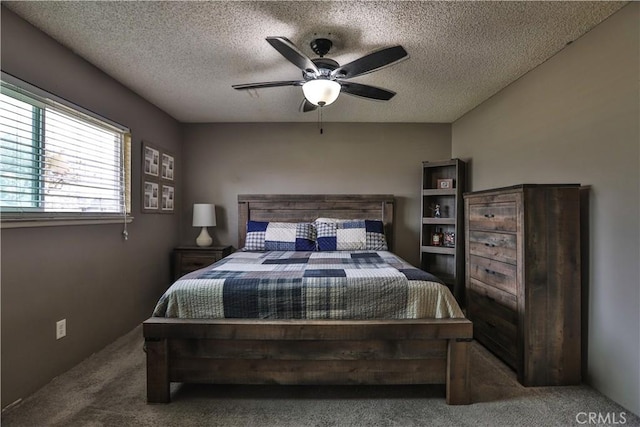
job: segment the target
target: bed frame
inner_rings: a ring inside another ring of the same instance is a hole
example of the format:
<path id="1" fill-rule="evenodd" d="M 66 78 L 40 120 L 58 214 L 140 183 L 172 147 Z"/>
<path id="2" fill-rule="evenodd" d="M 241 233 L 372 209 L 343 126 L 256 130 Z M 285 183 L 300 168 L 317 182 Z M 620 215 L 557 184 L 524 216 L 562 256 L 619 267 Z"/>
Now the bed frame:
<path id="1" fill-rule="evenodd" d="M 470 404 L 469 381 L 469 346 L 472 339 L 472 323 L 466 319 L 370 320 L 277 320 L 231 319 L 209 320 L 161 318 L 150 318 L 143 323 L 147 362 L 147 403 L 169 403 L 171 382 L 224 384 L 282 384 L 289 385 L 316 384 L 446 384 L 446 403 L 451 404 Z M 389 195 L 238 195 L 239 248 L 245 243 L 247 220 L 300 222 L 313 220 L 318 217 L 373 219 L 383 219 L 390 246 L 392 237 L 394 197 Z"/>

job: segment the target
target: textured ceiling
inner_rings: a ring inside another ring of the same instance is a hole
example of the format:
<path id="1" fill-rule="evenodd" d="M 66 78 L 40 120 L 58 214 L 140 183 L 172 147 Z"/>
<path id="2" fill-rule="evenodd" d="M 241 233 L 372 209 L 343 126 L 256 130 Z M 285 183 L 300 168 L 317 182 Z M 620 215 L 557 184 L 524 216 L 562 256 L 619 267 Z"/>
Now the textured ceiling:
<path id="1" fill-rule="evenodd" d="M 343 64 L 383 47 L 402 44 L 411 57 L 399 64 L 352 79 L 357 82 L 394 90 L 397 94 L 391 101 L 373 101 L 342 94 L 335 103 L 323 109 L 324 121 L 365 122 L 452 122 L 524 74 L 549 58 L 623 6 L 627 2 L 580 2 L 574 1 L 524 2 L 330 1 L 313 2 L 268 1 L 142 2 L 2 1 L 5 6 L 177 119 L 184 122 L 208 122 L 317 121 L 317 113 L 301 113 L 298 109 L 303 98 L 301 87 L 284 87 L 245 91 L 232 90 L 232 84 L 301 79 L 301 72 L 265 41 L 266 36 L 285 36 L 311 57 L 315 57 L 308 44 L 316 35 L 330 38 L 335 44 L 327 56 Z"/>

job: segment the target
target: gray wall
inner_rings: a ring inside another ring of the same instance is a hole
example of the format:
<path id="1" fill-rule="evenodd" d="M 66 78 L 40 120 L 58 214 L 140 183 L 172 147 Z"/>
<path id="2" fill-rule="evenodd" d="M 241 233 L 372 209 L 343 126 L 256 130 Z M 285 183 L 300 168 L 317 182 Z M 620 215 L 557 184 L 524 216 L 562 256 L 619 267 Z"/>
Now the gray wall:
<path id="1" fill-rule="evenodd" d="M 198 232 L 190 224 L 192 203 L 216 203 L 218 226 L 211 230 L 216 241 L 237 246 L 237 195 L 264 193 L 318 194 L 323 193 L 360 194 L 392 194 L 396 196 L 395 251 L 408 261 L 417 264 L 419 260 L 420 203 L 422 168 L 422 160 L 438 160 L 450 158 L 450 124 L 409 124 L 333 123 L 325 124 L 322 136 L 315 123 L 256 123 L 252 124 L 219 124 L 185 125 L 184 144 L 184 165 L 183 243 L 193 242 Z"/>
<path id="2" fill-rule="evenodd" d="M 574 182 L 592 186 L 590 205 L 590 251 L 588 323 L 588 383 L 635 413 L 640 413 L 640 377 L 639 306 L 640 302 L 639 249 L 640 136 L 639 131 L 639 3 L 632 3 L 553 57 L 454 123 L 452 127 L 452 156 L 473 158 L 470 181 L 474 190 L 524 183 Z"/>
<path id="3" fill-rule="evenodd" d="M 129 227 L 130 238 L 126 242 L 121 238 L 122 225 L 99 225 L 6 229 L 1 231 L 1 337 L 2 407 L 28 395 L 54 378 L 133 328 L 150 315 L 156 300 L 169 282 L 169 251 L 178 243 L 179 215 L 140 215 L 140 166 L 141 138 L 171 150 L 180 158 L 180 128 L 176 121 L 22 20 L 3 7 L 1 13 L 1 58 L 2 70 L 131 128 L 133 141 L 132 156 L 134 182 L 132 188 L 134 221 Z M 67 318 L 67 337 L 55 340 L 55 321 Z"/>

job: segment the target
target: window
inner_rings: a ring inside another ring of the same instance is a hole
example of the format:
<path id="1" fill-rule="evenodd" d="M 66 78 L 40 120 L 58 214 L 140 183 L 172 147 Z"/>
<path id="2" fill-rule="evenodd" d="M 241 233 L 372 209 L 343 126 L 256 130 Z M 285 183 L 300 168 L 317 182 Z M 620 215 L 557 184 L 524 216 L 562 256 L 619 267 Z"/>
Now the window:
<path id="1" fill-rule="evenodd" d="M 27 220 L 71 218 L 79 219 L 121 217 L 130 212 L 130 139 L 128 130 L 3 73 L 2 86 L 0 96 L 0 207 L 3 220 Z"/>

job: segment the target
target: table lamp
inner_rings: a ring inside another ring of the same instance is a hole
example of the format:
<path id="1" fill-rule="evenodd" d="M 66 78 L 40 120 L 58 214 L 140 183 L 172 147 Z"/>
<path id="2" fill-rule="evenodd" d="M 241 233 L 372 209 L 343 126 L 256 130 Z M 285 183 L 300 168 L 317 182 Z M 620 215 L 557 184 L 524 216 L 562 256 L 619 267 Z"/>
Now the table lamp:
<path id="1" fill-rule="evenodd" d="M 197 227 L 203 227 L 196 241 L 197 246 L 202 247 L 212 246 L 213 240 L 208 232 L 207 227 L 211 227 L 216 226 L 215 205 L 211 204 L 194 204 L 193 211 L 193 219 L 192 226 Z"/>

